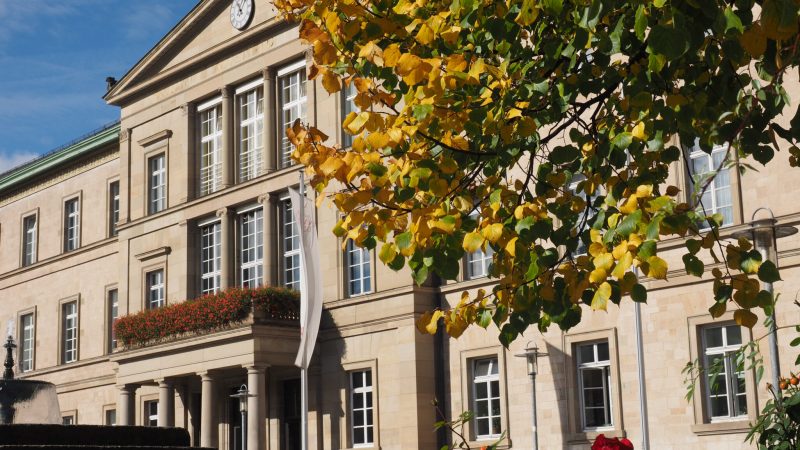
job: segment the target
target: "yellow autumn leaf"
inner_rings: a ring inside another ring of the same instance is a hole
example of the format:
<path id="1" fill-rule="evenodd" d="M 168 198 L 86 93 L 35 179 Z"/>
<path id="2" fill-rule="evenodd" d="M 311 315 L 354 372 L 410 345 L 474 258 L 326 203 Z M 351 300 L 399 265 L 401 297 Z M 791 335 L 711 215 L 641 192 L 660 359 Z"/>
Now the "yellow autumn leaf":
<path id="1" fill-rule="evenodd" d="M 758 317 L 751 311 L 741 309 L 734 312 L 734 319 L 736 323 L 747 328 L 751 328 L 756 325 L 758 321 Z"/>
<path id="2" fill-rule="evenodd" d="M 607 310 L 607 303 L 610 298 L 612 291 L 611 285 L 607 282 L 603 282 L 597 289 L 592 299 L 591 306 L 592 310 Z"/>
<path id="3" fill-rule="evenodd" d="M 518 237 L 513 237 L 515 238 L 510 239 L 508 243 L 506 244 L 505 249 L 505 250 L 511 257 L 515 257 L 516 251 L 516 243 L 518 239 Z"/>
<path id="4" fill-rule="evenodd" d="M 636 194 L 632 194 L 625 202 L 623 205 L 618 208 L 621 213 L 626 214 L 630 214 L 634 212 L 638 207 L 638 197 Z"/>
<path id="5" fill-rule="evenodd" d="M 438 322 L 439 318 L 443 317 L 444 313 L 439 310 L 435 310 L 432 314 L 425 328 L 426 332 L 432 335 L 436 334 L 438 327 Z"/>
<path id="6" fill-rule="evenodd" d="M 503 225 L 500 223 L 494 223 L 489 226 L 482 229 L 482 233 L 485 238 L 491 243 L 495 243 L 501 238 L 503 230 Z"/>
<path id="7" fill-rule="evenodd" d="M 614 259 L 611 253 L 601 253 L 593 259 L 593 263 L 596 268 L 605 270 L 607 272 L 610 270 L 614 262 Z"/>
<path id="8" fill-rule="evenodd" d="M 369 119 L 370 115 L 369 112 L 364 111 L 359 113 L 350 113 L 347 117 L 343 123 L 343 127 L 349 131 L 353 134 L 357 134 L 361 132 Z"/>
<path id="9" fill-rule="evenodd" d="M 383 56 L 385 66 L 392 68 L 396 66 L 401 55 L 401 53 L 399 45 L 395 43 L 390 45 L 384 49 Z"/>
<path id="10" fill-rule="evenodd" d="M 647 138 L 644 122 L 640 122 L 635 125 L 631 131 L 631 134 L 633 138 L 640 140 L 646 140 Z"/>
<path id="11" fill-rule="evenodd" d="M 626 273 L 631 266 L 633 261 L 633 257 L 630 252 L 626 252 L 618 261 L 617 264 L 612 272 L 613 276 L 620 280 L 624 277 Z"/>
<path id="12" fill-rule="evenodd" d="M 527 26 L 533 23 L 538 17 L 539 13 L 539 9 L 537 5 L 535 0 L 523 0 L 519 13 L 515 19 L 515 22 L 523 26 Z"/>
<path id="13" fill-rule="evenodd" d="M 464 238 L 462 246 L 465 251 L 469 253 L 473 253 L 482 247 L 485 241 L 484 237 L 478 232 L 474 231 L 466 234 Z"/>
<path id="14" fill-rule="evenodd" d="M 434 41 L 435 35 L 434 31 L 427 23 L 423 23 L 417 33 L 416 38 L 419 43 L 423 45 L 427 45 Z"/>
<path id="15" fill-rule="evenodd" d="M 668 269 L 666 261 L 659 257 L 654 255 L 655 256 L 650 256 L 647 260 L 648 267 L 649 267 L 646 275 L 652 278 L 659 279 L 667 279 L 667 269 Z"/>
<path id="16" fill-rule="evenodd" d="M 322 84 L 328 93 L 335 93 L 341 91 L 341 83 L 339 77 L 333 72 L 329 70 L 324 70 L 323 73 Z"/>
<path id="17" fill-rule="evenodd" d="M 594 270 L 589 274 L 589 281 L 592 283 L 598 283 L 604 281 L 607 277 L 607 273 L 605 269 L 601 268 L 598 268 Z"/>
<path id="18" fill-rule="evenodd" d="M 641 185 L 637 187 L 636 191 L 636 195 L 640 198 L 646 198 L 651 196 L 653 191 L 653 186 L 651 185 Z"/>
<path id="19" fill-rule="evenodd" d="M 397 255 L 397 249 L 393 243 L 385 243 L 382 247 L 378 255 L 380 260 L 387 264 L 391 263 Z"/>
<path id="20" fill-rule="evenodd" d="M 319 168 L 322 173 L 326 176 L 330 176 L 340 169 L 344 164 L 342 160 L 337 157 L 329 157 L 321 164 Z"/>

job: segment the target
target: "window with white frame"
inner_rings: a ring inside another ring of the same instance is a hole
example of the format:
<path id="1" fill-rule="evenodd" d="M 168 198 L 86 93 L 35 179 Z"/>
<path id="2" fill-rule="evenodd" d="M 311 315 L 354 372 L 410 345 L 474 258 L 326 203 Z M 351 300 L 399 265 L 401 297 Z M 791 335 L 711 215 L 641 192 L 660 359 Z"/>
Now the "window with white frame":
<path id="1" fill-rule="evenodd" d="M 351 410 L 351 436 L 353 447 L 365 447 L 372 446 L 374 442 L 373 392 L 372 371 L 370 370 L 355 371 L 350 373 L 351 389 L 351 396 L 350 400 Z"/>
<path id="2" fill-rule="evenodd" d="M 200 125 L 200 170 L 199 195 L 203 196 L 215 192 L 221 188 L 222 176 L 222 153 L 223 125 L 221 97 L 202 105 L 198 106 Z"/>
<path id="3" fill-rule="evenodd" d="M 156 309 L 165 305 L 165 283 L 164 270 L 162 269 L 151 271 L 146 273 L 146 289 L 147 301 L 146 305 L 147 309 Z"/>
<path id="4" fill-rule="evenodd" d="M 104 425 L 108 426 L 112 426 L 116 425 L 116 409 L 106 409 L 104 413 Z"/>
<path id="5" fill-rule="evenodd" d="M 32 313 L 21 315 L 20 322 L 21 335 L 19 351 L 19 366 L 21 372 L 28 372 L 34 369 L 34 364 L 35 332 L 34 314 Z"/>
<path id="6" fill-rule="evenodd" d="M 282 260 L 281 266 L 282 272 L 282 281 L 285 287 L 298 291 L 300 290 L 300 279 L 301 275 L 300 266 L 300 255 L 299 230 L 294 218 L 293 214 L 291 201 L 287 199 L 281 202 L 281 238 Z"/>
<path id="7" fill-rule="evenodd" d="M 119 221 L 120 205 L 120 186 L 119 181 L 115 181 L 109 184 L 109 236 L 117 236 L 118 232 L 117 227 L 117 222 Z"/>
<path id="8" fill-rule="evenodd" d="M 703 151 L 698 146 L 694 146 L 689 154 L 692 180 L 691 186 L 692 192 L 696 195 L 702 194 L 698 200 L 697 211 L 702 214 L 709 215 L 719 213 L 723 219 L 722 226 L 733 224 L 733 206 L 730 171 L 725 165 L 728 145 L 720 145 L 713 148 L 710 154 Z M 717 173 L 709 183 L 708 178 L 713 172 Z M 702 190 L 705 185 L 705 190 Z"/>
<path id="9" fill-rule="evenodd" d="M 148 173 L 149 179 L 148 184 L 149 188 L 148 193 L 148 214 L 153 214 L 161 211 L 166 208 L 166 158 L 164 153 L 148 158 Z"/>
<path id="10" fill-rule="evenodd" d="M 144 401 L 144 416 L 143 425 L 151 427 L 158 427 L 158 400 L 152 400 L 150 401 Z"/>
<path id="11" fill-rule="evenodd" d="M 77 301 L 73 301 L 62 304 L 62 338 L 61 347 L 62 363 L 71 363 L 77 361 L 78 351 L 78 308 Z"/>
<path id="12" fill-rule="evenodd" d="M 71 425 L 75 425 L 76 421 L 75 420 L 75 415 L 64 415 L 66 416 L 62 416 L 62 425 L 68 426 Z"/>
<path id="13" fill-rule="evenodd" d="M 64 203 L 64 238 L 63 247 L 65 252 L 77 249 L 80 245 L 80 205 L 78 197 L 68 200 Z"/>
<path id="14" fill-rule="evenodd" d="M 37 261 L 37 217 L 35 214 L 25 217 L 23 220 L 23 252 L 22 265 L 27 266 L 33 264 Z"/>
<path id="15" fill-rule="evenodd" d="M 352 240 L 348 240 L 346 247 L 346 257 L 348 289 L 350 296 L 357 296 L 371 292 L 371 267 L 370 250 L 356 245 Z"/>
<path id="16" fill-rule="evenodd" d="M 109 353 L 113 352 L 116 347 L 116 336 L 114 330 L 114 324 L 118 316 L 118 289 L 112 289 L 107 291 L 107 340 L 107 350 Z"/>
<path id="17" fill-rule="evenodd" d="M 587 195 L 581 184 L 586 178 L 582 175 L 577 175 L 569 185 L 569 191 L 575 196 L 579 197 L 584 200 L 588 209 L 584 208 L 579 215 L 575 229 L 579 239 L 578 243 L 575 250 L 571 255 L 576 256 L 586 254 L 588 249 L 586 244 L 580 238 L 580 237 L 587 229 L 591 228 L 591 219 L 595 216 L 598 211 L 593 205 L 598 196 L 597 190 L 592 195 Z"/>
<path id="18" fill-rule="evenodd" d="M 201 280 L 201 294 L 209 294 L 217 292 L 220 288 L 221 284 L 221 223 L 217 221 L 200 226 L 200 232 Z"/>
<path id="19" fill-rule="evenodd" d="M 343 120 L 352 112 L 358 112 L 358 108 L 355 104 L 355 98 L 358 93 L 355 84 L 351 81 L 342 92 L 342 114 Z M 346 131 L 342 130 L 342 147 L 347 148 L 351 147 L 353 143 L 354 137 Z"/>
<path id="20" fill-rule="evenodd" d="M 497 357 L 472 360 L 472 395 L 473 431 L 475 439 L 479 440 L 500 438 L 501 432 L 501 424 L 502 420 L 500 396 L 500 377 Z"/>
<path id="21" fill-rule="evenodd" d="M 263 276 L 263 209 L 259 207 L 239 213 L 240 258 L 240 285 L 243 287 L 255 287 L 262 284 Z"/>
<path id="22" fill-rule="evenodd" d="M 239 182 L 247 181 L 259 175 L 262 169 L 262 156 L 264 129 L 263 80 L 258 80 L 238 89 L 236 98 L 238 111 L 238 162 Z"/>
<path id="23" fill-rule="evenodd" d="M 705 399 L 708 417 L 713 421 L 742 418 L 747 419 L 747 397 L 744 367 L 737 365 L 735 353 L 741 348 L 742 342 L 741 327 L 734 324 L 724 326 L 711 326 L 702 328 L 702 351 L 704 368 L 706 372 L 705 387 Z"/>
<path id="24" fill-rule="evenodd" d="M 479 249 L 466 255 L 466 265 L 467 279 L 474 279 L 488 276 L 491 263 L 492 263 L 494 251 L 490 245 L 487 242 L 485 250 L 479 248 Z M 470 215 L 470 218 L 476 221 L 480 221 L 480 217 L 478 212 L 475 212 Z"/>
<path id="25" fill-rule="evenodd" d="M 609 350 L 609 345 L 607 341 L 597 342 L 577 345 L 577 370 L 581 417 L 584 430 L 595 430 L 613 427 L 613 422 L 611 396 L 611 370 Z"/>
<path id="26" fill-rule="evenodd" d="M 306 87 L 306 62 L 303 60 L 279 70 L 277 82 L 278 87 L 279 117 L 278 132 L 279 140 L 279 163 L 281 168 L 292 165 L 291 155 L 293 151 L 293 146 L 286 135 L 285 130 L 289 127 L 298 119 L 302 121 L 306 119 L 307 100 Z"/>

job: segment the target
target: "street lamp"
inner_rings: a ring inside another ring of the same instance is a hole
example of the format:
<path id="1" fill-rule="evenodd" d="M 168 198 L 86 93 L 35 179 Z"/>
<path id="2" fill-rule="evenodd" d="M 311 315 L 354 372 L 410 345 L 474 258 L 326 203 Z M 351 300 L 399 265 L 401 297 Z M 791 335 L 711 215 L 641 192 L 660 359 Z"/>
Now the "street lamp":
<path id="1" fill-rule="evenodd" d="M 771 261 L 777 269 L 778 264 L 776 239 L 790 236 L 799 232 L 796 227 L 785 225 L 778 225 L 772 210 L 766 207 L 760 207 L 753 212 L 750 225 L 747 229 L 732 234 L 737 239 L 743 237 L 751 239 L 755 248 L 761 255 L 763 260 Z M 777 341 L 777 328 L 774 307 L 770 315 L 769 334 L 769 341 L 772 377 L 774 389 L 779 389 L 779 359 Z M 763 219 L 755 220 L 756 213 L 763 210 L 767 211 L 771 217 Z M 763 282 L 763 289 L 773 295 L 773 284 L 769 282 Z"/>
<path id="2" fill-rule="evenodd" d="M 538 370 L 538 356 L 547 356 L 547 353 L 540 353 L 537 346 L 533 341 L 529 341 L 526 345 L 525 353 L 514 355 L 518 357 L 525 357 L 527 364 L 527 370 L 532 382 L 532 428 L 533 450 L 538 450 L 537 406 L 536 399 L 536 377 Z M 532 342 L 534 346 L 530 346 Z"/>
<path id="3" fill-rule="evenodd" d="M 246 449 L 246 437 L 247 429 L 246 431 L 247 421 L 247 400 L 249 397 L 253 397 L 253 395 L 249 394 L 248 389 L 246 384 L 242 384 L 236 394 L 230 395 L 231 398 L 237 398 L 239 402 L 241 417 L 241 436 L 242 450 Z"/>

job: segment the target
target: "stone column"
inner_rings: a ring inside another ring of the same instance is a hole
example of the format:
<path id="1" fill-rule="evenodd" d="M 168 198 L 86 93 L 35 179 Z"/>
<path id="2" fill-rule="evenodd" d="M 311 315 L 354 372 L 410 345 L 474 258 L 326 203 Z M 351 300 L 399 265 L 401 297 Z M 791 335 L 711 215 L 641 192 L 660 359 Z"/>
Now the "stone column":
<path id="1" fill-rule="evenodd" d="M 198 183 L 199 177 L 199 168 L 198 157 L 199 153 L 198 144 L 197 118 L 196 107 L 195 103 L 185 103 L 181 108 L 183 117 L 187 125 L 187 138 L 186 147 L 187 162 L 186 179 L 187 197 L 181 201 L 186 202 L 198 197 L 199 191 L 199 187 Z"/>
<path id="2" fill-rule="evenodd" d="M 312 80 L 307 80 L 306 84 L 307 112 L 306 122 L 307 122 L 313 127 L 317 126 L 316 90 L 316 79 Z M 306 68 L 310 67 L 314 63 L 313 58 L 313 50 L 309 48 L 306 52 Z"/>
<path id="3" fill-rule="evenodd" d="M 278 247 L 276 228 L 278 223 L 277 218 L 277 208 L 272 196 L 268 194 L 259 197 L 258 200 L 263 209 L 263 241 L 264 248 L 262 264 L 263 264 L 263 284 L 269 286 L 277 286 L 278 281 L 275 261 L 277 261 Z"/>
<path id="4" fill-rule="evenodd" d="M 219 445 L 217 434 L 218 423 L 216 407 L 216 382 L 209 372 L 203 372 L 199 374 L 201 377 L 201 428 L 200 447 L 206 447 L 215 448 Z"/>
<path id="5" fill-rule="evenodd" d="M 266 440 L 266 417 L 267 403 L 266 378 L 266 367 L 259 366 L 246 367 L 247 371 L 247 384 L 250 397 L 247 398 L 247 450 L 261 450 L 265 448 Z"/>
<path id="6" fill-rule="evenodd" d="M 264 122 L 263 153 L 264 151 L 263 159 L 265 172 L 270 172 L 276 170 L 277 166 L 277 137 L 275 132 L 277 128 L 276 105 L 277 107 L 276 94 L 277 90 L 274 71 L 268 68 L 263 70 L 263 75 L 264 83 L 263 88 L 264 110 L 263 118 Z"/>
<path id="7" fill-rule="evenodd" d="M 164 379 L 157 380 L 159 391 L 158 416 L 158 427 L 175 427 L 175 393 L 173 385 L 171 381 Z"/>
<path id="8" fill-rule="evenodd" d="M 118 418 L 118 425 L 135 425 L 135 403 L 137 386 L 131 385 L 118 386 L 119 390 L 119 395 L 117 404 Z"/>
<path id="9" fill-rule="evenodd" d="M 217 209 L 216 215 L 220 218 L 221 230 L 221 264 L 220 287 L 223 290 L 236 285 L 235 278 L 236 271 L 234 265 L 235 257 L 234 253 L 235 245 L 234 239 L 235 239 L 233 215 L 233 211 L 228 208 Z"/>
<path id="10" fill-rule="evenodd" d="M 221 184 L 223 188 L 232 186 L 235 182 L 234 170 L 235 160 L 235 124 L 234 120 L 235 102 L 235 97 L 234 92 L 231 86 L 226 86 L 221 90 L 222 102 L 222 116 L 223 122 L 222 129 L 223 137 L 222 160 L 222 175 Z"/>

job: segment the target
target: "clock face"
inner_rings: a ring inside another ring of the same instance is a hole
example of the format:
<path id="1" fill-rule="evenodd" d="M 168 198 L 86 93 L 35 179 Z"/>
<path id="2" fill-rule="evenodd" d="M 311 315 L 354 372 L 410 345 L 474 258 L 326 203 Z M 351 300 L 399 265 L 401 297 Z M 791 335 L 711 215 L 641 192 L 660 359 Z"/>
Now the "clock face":
<path id="1" fill-rule="evenodd" d="M 254 0 L 233 0 L 230 13 L 230 17 L 232 26 L 239 30 L 245 29 L 249 24 L 253 17 L 254 9 Z"/>

